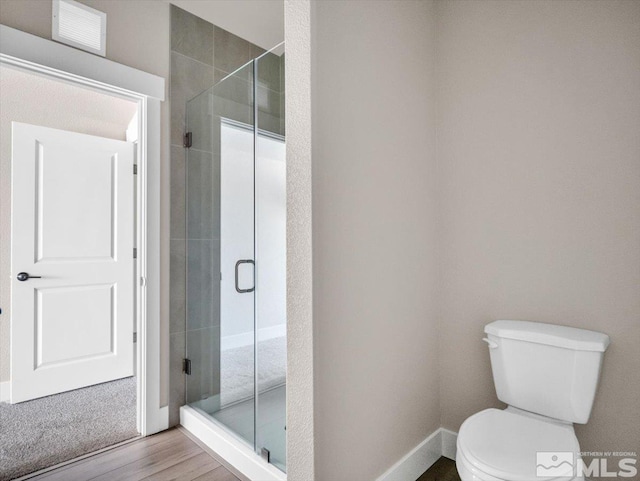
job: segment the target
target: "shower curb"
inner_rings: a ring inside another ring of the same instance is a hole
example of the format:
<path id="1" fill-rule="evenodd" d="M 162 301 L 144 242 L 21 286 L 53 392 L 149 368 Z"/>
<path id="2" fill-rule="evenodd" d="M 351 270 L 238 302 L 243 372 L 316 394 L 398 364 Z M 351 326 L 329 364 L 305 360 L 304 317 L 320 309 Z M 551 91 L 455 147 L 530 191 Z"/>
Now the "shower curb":
<path id="1" fill-rule="evenodd" d="M 181 406 L 180 411 L 180 425 L 192 434 L 246 477 L 252 480 L 269 481 L 286 481 L 287 475 L 274 466 L 267 463 L 255 453 L 251 447 L 216 424 L 197 410 L 189 406 Z"/>

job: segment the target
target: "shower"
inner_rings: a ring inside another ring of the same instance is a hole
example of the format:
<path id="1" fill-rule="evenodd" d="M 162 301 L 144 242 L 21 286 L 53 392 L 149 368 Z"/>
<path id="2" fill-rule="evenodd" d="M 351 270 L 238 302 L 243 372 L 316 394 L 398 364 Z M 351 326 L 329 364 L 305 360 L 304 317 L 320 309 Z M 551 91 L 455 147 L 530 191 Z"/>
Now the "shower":
<path id="1" fill-rule="evenodd" d="M 282 44 L 248 63 L 187 102 L 185 146 L 187 150 L 186 185 L 187 292 L 186 297 L 186 406 L 182 408 L 181 416 L 197 413 L 198 418 L 237 444 L 238 449 L 252 448 L 256 462 L 266 462 L 286 472 L 286 428 L 285 424 L 286 374 L 286 174 L 284 118 L 284 45 Z"/>

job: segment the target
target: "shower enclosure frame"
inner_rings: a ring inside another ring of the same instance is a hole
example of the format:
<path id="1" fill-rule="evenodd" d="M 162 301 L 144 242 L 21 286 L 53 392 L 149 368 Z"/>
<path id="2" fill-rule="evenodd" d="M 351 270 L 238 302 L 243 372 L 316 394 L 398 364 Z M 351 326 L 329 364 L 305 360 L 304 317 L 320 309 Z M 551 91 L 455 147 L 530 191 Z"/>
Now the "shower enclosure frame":
<path id="1" fill-rule="evenodd" d="M 237 271 L 242 259 L 236 263 L 235 289 L 239 293 L 253 293 L 253 404 L 253 448 L 231 429 L 200 410 L 186 404 L 180 408 L 180 424 L 220 455 L 241 473 L 252 479 L 281 480 L 287 479 L 286 473 L 264 459 L 257 450 L 258 434 L 258 415 L 260 392 L 258 357 L 258 347 L 259 317 L 257 312 L 259 291 L 256 287 L 258 283 L 258 267 L 254 261 L 257 256 L 257 236 L 258 228 L 256 175 L 257 171 L 258 142 L 260 137 L 269 137 L 284 142 L 286 137 L 259 128 L 259 112 L 258 95 L 259 60 L 262 56 L 251 60 L 252 70 L 252 125 L 220 117 L 220 126 L 226 125 L 252 132 L 253 140 L 253 260 L 243 261 L 253 263 L 253 289 L 239 289 Z M 234 75 L 230 74 L 205 92 L 212 90 L 218 85 Z M 191 148 L 192 137 L 185 138 Z M 222 156 L 220 156 L 220 168 L 222 168 Z M 235 71 L 240 72 L 246 65 Z M 222 175 L 220 181 L 222 186 Z"/>

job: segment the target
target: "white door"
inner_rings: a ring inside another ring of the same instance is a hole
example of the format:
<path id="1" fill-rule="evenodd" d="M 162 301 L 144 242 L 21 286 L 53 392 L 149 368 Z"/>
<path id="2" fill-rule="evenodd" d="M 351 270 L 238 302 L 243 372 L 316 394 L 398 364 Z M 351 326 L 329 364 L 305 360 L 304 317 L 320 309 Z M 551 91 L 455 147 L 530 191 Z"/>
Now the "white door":
<path id="1" fill-rule="evenodd" d="M 132 143 L 13 122 L 12 133 L 11 369 L 11 404 L 133 375 L 134 279 L 134 148 Z"/>

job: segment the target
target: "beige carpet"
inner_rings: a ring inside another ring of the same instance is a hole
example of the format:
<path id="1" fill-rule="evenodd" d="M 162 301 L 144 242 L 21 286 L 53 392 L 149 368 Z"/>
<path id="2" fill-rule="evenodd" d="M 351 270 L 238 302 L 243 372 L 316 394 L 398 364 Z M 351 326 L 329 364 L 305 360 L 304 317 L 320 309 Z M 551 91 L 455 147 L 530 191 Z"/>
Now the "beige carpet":
<path id="1" fill-rule="evenodd" d="M 16 404 L 0 403 L 0 480 L 10 480 L 137 436 L 136 423 L 136 380 L 132 377 Z"/>
<path id="2" fill-rule="evenodd" d="M 222 408 L 226 406 L 254 397 L 254 346 L 250 345 L 227 350 L 221 352 L 221 391 L 220 402 Z M 285 336 L 258 342 L 258 373 L 259 393 L 286 384 L 286 338 Z"/>

